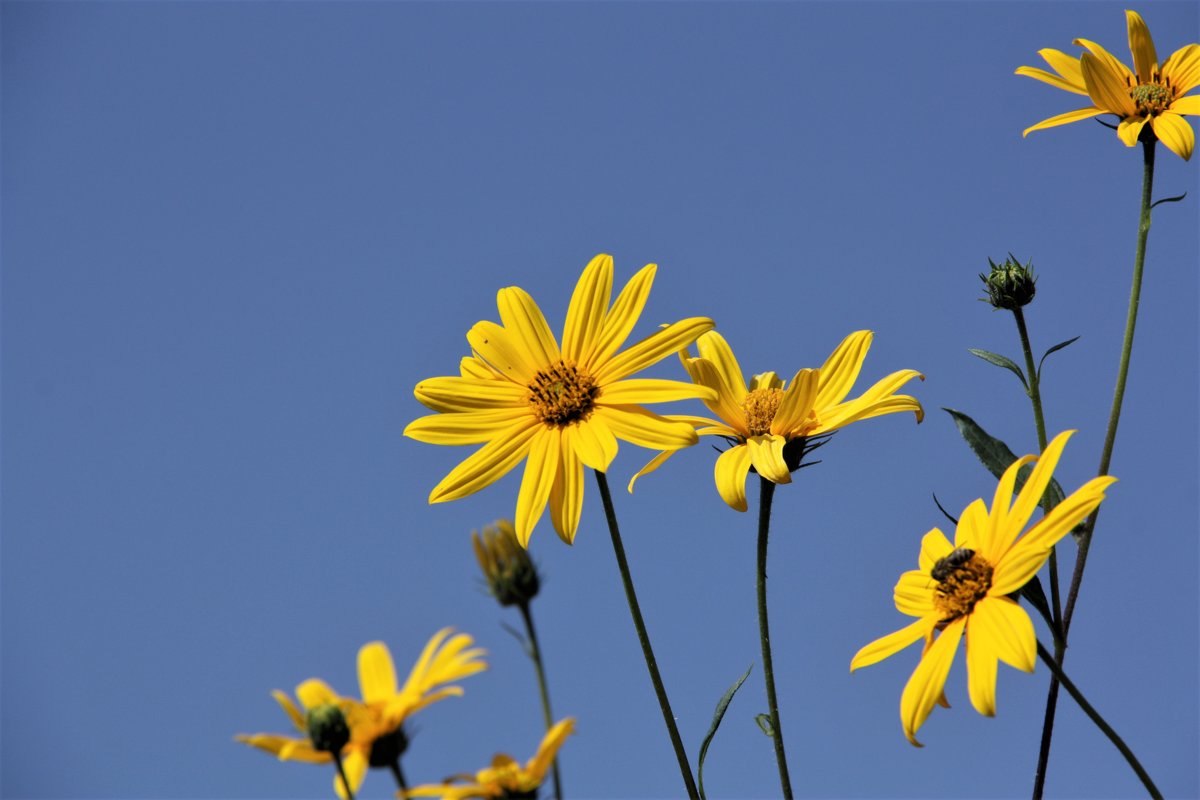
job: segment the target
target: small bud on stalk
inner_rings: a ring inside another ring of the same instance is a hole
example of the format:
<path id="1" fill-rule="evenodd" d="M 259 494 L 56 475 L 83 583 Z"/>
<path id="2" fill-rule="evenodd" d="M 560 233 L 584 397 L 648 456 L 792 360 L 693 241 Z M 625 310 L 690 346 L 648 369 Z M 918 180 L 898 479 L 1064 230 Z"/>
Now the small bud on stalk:
<path id="1" fill-rule="evenodd" d="M 490 592 L 502 606 L 526 605 L 538 594 L 540 583 L 539 574 L 527 551 L 518 542 L 513 525 L 505 519 L 484 528 L 482 535 L 472 532 L 474 550 Z"/>
<path id="2" fill-rule="evenodd" d="M 329 703 L 314 707 L 308 711 L 306 719 L 309 737 L 315 750 L 338 754 L 350 739 L 350 729 L 342 710 L 336 705 Z"/>
<path id="3" fill-rule="evenodd" d="M 1033 273 L 1031 261 L 1024 265 L 1020 264 L 1010 253 L 1008 259 L 998 265 L 989 258 L 990 273 L 978 275 L 985 285 L 987 297 L 981 298 L 997 309 L 1015 310 L 1027 305 L 1036 295 L 1036 278 Z"/>

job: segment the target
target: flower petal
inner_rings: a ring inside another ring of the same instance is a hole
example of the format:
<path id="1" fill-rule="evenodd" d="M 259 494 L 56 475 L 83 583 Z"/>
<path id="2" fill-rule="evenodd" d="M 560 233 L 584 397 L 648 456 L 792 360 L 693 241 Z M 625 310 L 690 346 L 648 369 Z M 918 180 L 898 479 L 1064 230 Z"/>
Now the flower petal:
<path id="1" fill-rule="evenodd" d="M 987 508 L 982 499 L 976 499 L 965 508 L 960 516 L 956 527 L 954 543 L 955 547 L 965 547 L 975 550 L 986 558 L 986 554 L 990 549 L 990 542 L 987 535 L 989 524 Z"/>
<path id="2" fill-rule="evenodd" d="M 1193 43 L 1187 45 L 1173 53 L 1162 66 L 1161 73 L 1162 77 L 1169 80 L 1175 91 L 1177 97 L 1185 94 L 1200 84 L 1200 44 Z"/>
<path id="3" fill-rule="evenodd" d="M 599 369 L 625 342 L 641 314 L 647 301 L 656 272 L 656 265 L 648 264 L 631 278 L 618 296 L 611 309 L 606 313 L 602 327 L 595 345 L 590 353 L 585 353 L 584 363 L 588 370 Z"/>
<path id="4" fill-rule="evenodd" d="M 493 322 L 485 320 L 477 323 L 468 331 L 467 338 L 474 352 L 501 375 L 521 385 L 528 385 L 540 369 L 549 364 L 533 361 L 531 353 L 525 350 L 519 336 Z"/>
<path id="5" fill-rule="evenodd" d="M 333 780 L 335 790 L 341 800 L 347 800 L 352 795 L 357 796 L 359 788 L 363 782 L 368 766 L 368 761 L 365 753 L 357 748 L 349 752 L 345 757 L 342 764 L 346 779 L 350 785 L 350 789 L 348 793 L 340 775 L 336 774 Z"/>
<path id="6" fill-rule="evenodd" d="M 891 656 L 906 648 L 929 633 L 937 623 L 936 616 L 931 615 L 916 621 L 899 630 L 879 638 L 860 649 L 852 659 L 850 668 L 851 672 L 863 667 L 870 666 Z"/>
<path id="7" fill-rule="evenodd" d="M 496 437 L 497 433 L 518 424 L 526 426 L 537 422 L 530 415 L 529 408 L 515 407 L 482 411 L 441 413 L 425 416 L 411 422 L 404 430 L 404 435 L 421 442 L 443 445 L 461 445 L 478 444 L 490 441 Z"/>
<path id="8" fill-rule="evenodd" d="M 1069 429 L 1059 434 L 1052 439 L 1038 458 L 1026 481 L 1008 513 L 1004 531 L 1014 538 L 1022 530 L 1041 501 L 1046 489 L 1049 484 L 1066 443 L 1075 431 Z"/>
<path id="9" fill-rule="evenodd" d="M 606 385 L 646 368 L 693 342 L 697 336 L 712 328 L 712 320 L 705 317 L 694 317 L 677 322 L 659 330 L 598 366 L 593 375 L 600 384 Z"/>
<path id="10" fill-rule="evenodd" d="M 631 478 L 627 487 L 628 492 L 632 495 L 634 485 L 638 479 L 655 471 L 667 461 L 676 451 L 663 451 L 658 454 Z"/>
<path id="11" fill-rule="evenodd" d="M 583 366 L 584 357 L 593 351 L 603 325 L 611 293 L 613 274 L 613 261 L 611 255 L 601 254 L 594 257 L 581 274 L 571 297 L 564 325 L 561 351 L 565 358 Z"/>
<path id="12" fill-rule="evenodd" d="M 774 435 L 751 436 L 746 442 L 752 464 L 759 474 L 766 479 L 778 484 L 786 484 L 791 482 L 791 476 L 783 457 L 783 448 L 786 443 L 785 437 Z"/>
<path id="13" fill-rule="evenodd" d="M 976 614 L 972 613 L 967 619 L 966 636 L 966 659 L 968 674 L 968 689 L 972 704 L 979 713 L 989 717 L 995 715 L 995 700 L 998 659 L 991 645 L 991 639 L 986 635 L 981 635 L 980 626 Z M 976 603 L 976 610 L 985 605 L 986 598 Z"/>
<path id="14" fill-rule="evenodd" d="M 1127 147 L 1131 147 L 1135 146 L 1142 129 L 1149 120 L 1148 118 L 1135 116 L 1124 119 L 1119 123 L 1117 130 L 1117 135 Z"/>
<path id="15" fill-rule="evenodd" d="M 705 386 L 664 379 L 627 379 L 603 386 L 599 396 L 603 403 L 620 405 L 657 403 L 691 399 L 715 401 L 718 395 L 716 391 Z"/>
<path id="16" fill-rule="evenodd" d="M 967 635 L 969 642 L 979 639 L 986 641 L 988 650 L 996 657 L 1015 668 L 1027 672 L 1033 672 L 1035 664 L 1037 639 L 1032 621 L 1027 612 L 1011 599 L 993 594 L 977 602 L 970 616 Z"/>
<path id="17" fill-rule="evenodd" d="M 612 431 L 601 419 L 596 419 L 594 415 L 591 419 L 574 424 L 564 429 L 563 447 L 572 451 L 587 467 L 606 473 L 618 450 L 618 442 Z"/>
<path id="18" fill-rule="evenodd" d="M 454 468 L 430 493 L 429 503 L 445 502 L 468 496 L 498 480 L 514 468 L 526 456 L 536 432 L 545 427 L 532 418 L 520 422 L 505 430 Z"/>
<path id="19" fill-rule="evenodd" d="M 292 722 L 294 727 L 302 733 L 307 734 L 307 725 L 304 716 L 296 707 L 288 695 L 278 690 L 273 690 L 271 694 L 278 704 L 281 706 Z"/>
<path id="20" fill-rule="evenodd" d="M 820 368 L 820 384 L 814 405 L 819 409 L 834 406 L 842 401 L 848 394 L 857 378 L 873 339 L 873 332 L 866 330 L 861 330 L 848 335 L 835 349 Z"/>
<path id="21" fill-rule="evenodd" d="M 929 573 L 937 561 L 947 556 L 954 548 L 943 532 L 935 527 L 926 533 L 922 539 L 919 561 L 920 569 L 924 572 Z"/>
<path id="22" fill-rule="evenodd" d="M 1194 148 L 1195 136 L 1190 124 L 1180 116 L 1168 112 L 1152 117 L 1151 124 L 1156 136 L 1173 152 L 1185 160 L 1189 160 Z"/>
<path id="23" fill-rule="evenodd" d="M 306 712 L 318 706 L 329 704 L 336 704 L 340 698 L 328 684 L 318 679 L 308 679 L 297 686 L 296 695 Z"/>
<path id="24" fill-rule="evenodd" d="M 642 447 L 659 450 L 673 450 L 693 445 L 698 441 L 698 437 L 691 425 L 666 418 L 653 413 L 639 406 L 597 405 L 593 411 L 593 418 L 607 425 L 616 437 Z"/>
<path id="25" fill-rule="evenodd" d="M 1184 115 L 1200 115 L 1200 94 L 1176 99 L 1170 106 L 1169 113 Z"/>
<path id="26" fill-rule="evenodd" d="M 314 748 L 309 740 L 285 740 L 281 742 L 277 755 L 280 760 L 322 764 L 332 762 L 332 755 L 325 751 L 319 751 Z"/>
<path id="27" fill-rule="evenodd" d="M 713 400 L 705 400 L 705 405 L 744 437 L 749 435 L 745 411 L 742 405 L 747 394 L 744 384 L 735 389 L 727 384 L 714 363 L 704 358 L 688 359 L 687 367 L 694 383 L 717 390 L 717 397 Z"/>
<path id="28" fill-rule="evenodd" d="M 530 354 L 531 361 L 539 365 L 550 365 L 560 360 L 559 348 L 547 322 L 539 307 L 530 295 L 522 289 L 514 286 L 501 289 L 498 293 L 497 304 L 503 326 L 520 341 L 524 350 Z"/>
<path id="29" fill-rule="evenodd" d="M 468 412 L 525 406 L 525 397 L 529 392 L 528 387 L 505 380 L 498 380 L 493 378 L 436 377 L 420 381 L 414 389 L 414 397 L 427 407 L 440 412 Z"/>
<path id="30" fill-rule="evenodd" d="M 1026 455 L 1011 464 L 1002 475 L 994 494 L 988 526 L 987 543 L 983 556 L 994 564 L 998 562 L 1020 533 L 1023 525 L 1009 526 L 1008 521 L 1013 501 L 1014 487 L 1021 468 L 1037 459 L 1035 455 Z"/>
<path id="31" fill-rule="evenodd" d="M 544 511 L 559 467 L 561 434 L 558 428 L 542 428 L 532 439 L 518 495 L 514 524 L 518 539 L 522 546 L 527 546 L 533 529 Z"/>
<path id="32" fill-rule="evenodd" d="M 820 380 L 820 370 L 808 369 L 800 369 L 785 390 L 770 427 L 771 434 L 790 435 L 796 436 L 802 435 L 804 426 L 809 420 L 817 394 Z"/>
<path id="33" fill-rule="evenodd" d="M 747 391 L 747 385 L 739 364 L 728 343 L 716 330 L 705 332 L 695 341 L 699 356 L 712 364 L 723 384 L 727 387 L 734 404 L 740 406 Z"/>
<path id="34" fill-rule="evenodd" d="M 1139 83 L 1149 83 L 1154 79 L 1158 64 L 1156 51 L 1149 31 L 1143 19 L 1136 11 L 1126 10 L 1128 34 L 1130 50 L 1133 57 L 1136 74 Z"/>
<path id="35" fill-rule="evenodd" d="M 567 718 L 558 722 L 548 730 L 539 746 L 536 754 L 527 763 L 524 770 L 530 782 L 536 784 L 540 784 L 550 766 L 553 762 L 558 751 L 568 736 L 574 732 L 574 718 Z"/>
<path id="36" fill-rule="evenodd" d="M 1067 124 L 1100 115 L 1109 112 L 1096 106 L 1068 112 L 1046 119 L 1024 130 L 1022 134 L 1023 137 L 1034 131 Z"/>
<path id="37" fill-rule="evenodd" d="M 901 699 L 901 720 L 906 737 L 915 746 L 924 746 L 914 737 L 943 693 L 943 688 L 965 627 L 966 618 L 960 618 L 947 626 L 924 655 L 904 689 Z"/>
<path id="38" fill-rule="evenodd" d="M 1084 53 L 1081 57 L 1081 67 L 1088 94 L 1096 105 L 1123 118 L 1136 115 L 1137 109 L 1128 93 L 1128 88 L 1115 73 L 1098 58 L 1090 53 Z"/>
<path id="39" fill-rule="evenodd" d="M 359 649 L 357 663 L 360 688 L 363 701 L 368 704 L 386 701 L 397 693 L 397 681 L 393 661 L 389 650 L 383 642 L 373 641 Z"/>
<path id="40" fill-rule="evenodd" d="M 573 544 L 580 520 L 584 493 L 583 468 L 584 464 L 579 457 L 578 451 L 564 446 L 560 454 L 561 460 L 550 495 L 551 518 L 556 532 L 561 539 L 568 544 Z"/>
<path id="41" fill-rule="evenodd" d="M 1072 41 L 1077 46 L 1085 47 L 1096 61 L 1100 65 L 1110 74 L 1117 84 L 1128 87 L 1136 85 L 1136 78 L 1130 69 L 1122 62 L 1100 45 L 1092 41 L 1080 38 Z M 1081 54 L 1080 61 L 1081 72 L 1083 67 L 1083 58 Z"/>
<path id="42" fill-rule="evenodd" d="M 909 616 L 924 617 L 936 614 L 931 600 L 933 591 L 936 584 L 927 571 L 919 570 L 911 570 L 902 574 L 894 588 L 893 599 L 898 611 Z"/>
<path id="43" fill-rule="evenodd" d="M 735 446 L 724 452 L 718 457 L 714 465 L 714 475 L 716 487 L 723 500 L 735 510 L 745 512 L 747 508 L 745 485 L 751 462 L 749 449 L 745 444 Z"/>
<path id="44" fill-rule="evenodd" d="M 1023 66 L 1015 69 L 1015 74 L 1033 78 L 1069 92 L 1087 96 L 1087 92 L 1082 83 L 1082 76 L 1080 76 L 1080 82 L 1078 86 L 1062 77 L 1034 67 Z"/>

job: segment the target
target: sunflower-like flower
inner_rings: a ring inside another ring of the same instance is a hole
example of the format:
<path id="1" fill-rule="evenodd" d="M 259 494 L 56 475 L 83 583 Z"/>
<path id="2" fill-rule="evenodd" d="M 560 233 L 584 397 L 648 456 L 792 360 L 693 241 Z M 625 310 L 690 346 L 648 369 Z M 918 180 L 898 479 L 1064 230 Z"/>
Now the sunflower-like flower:
<path id="1" fill-rule="evenodd" d="M 894 602 L 899 611 L 918 620 L 863 647 L 852 659 L 851 671 L 879 662 L 924 638 L 922 657 L 901 695 L 900 714 L 904 733 L 913 745 L 922 746 L 914 737 L 937 703 L 947 705 L 942 691 L 960 640 L 965 638 L 969 696 L 978 713 L 993 717 L 998 660 L 1028 673 L 1034 670 L 1037 641 L 1030 615 L 1011 597 L 1036 575 L 1048 558 L 1054 545 L 1103 501 L 1105 489 L 1117 479 L 1105 475 L 1088 481 L 1022 534 L 1049 483 L 1071 431 L 1065 431 L 1050 442 L 1041 457 L 1028 455 L 1011 464 L 999 481 L 990 511 L 981 498 L 966 507 L 958 522 L 953 545 L 937 527 L 923 536 L 918 569 L 903 573 L 894 589 Z M 1014 487 L 1020 468 L 1037 461 L 1014 502 Z"/>
<path id="2" fill-rule="evenodd" d="M 462 498 L 492 484 L 525 459 L 526 465 L 517 500 L 514 528 L 523 547 L 548 503 L 556 533 L 569 544 L 574 540 L 582 508 L 584 466 L 605 472 L 618 451 L 618 438 L 648 448 L 670 451 L 697 443 L 693 426 L 656 415 L 639 404 L 712 396 L 711 390 L 671 380 L 626 378 L 686 346 L 714 325 L 709 318 L 694 317 L 668 325 L 619 353 L 645 305 L 657 267 L 646 265 L 626 285 L 610 308 L 614 264 L 610 256 L 598 255 L 584 270 L 570 300 L 560 346 L 535 301 L 520 287 L 501 288 L 496 299 L 502 324 L 481 320 L 466 335 L 474 354 L 460 363 L 460 377 L 433 377 L 417 384 L 414 394 L 421 403 L 440 413 L 417 419 L 404 429 L 407 436 L 431 444 L 484 445 L 456 467 L 430 492 L 431 504 Z"/>
<path id="3" fill-rule="evenodd" d="M 317 747 L 310 735 L 310 714 L 333 706 L 340 710 L 349 728 L 349 740 L 341 749 L 343 765 L 352 792 L 357 793 L 368 767 L 389 767 L 397 761 L 408 744 L 402 726 L 409 716 L 436 701 L 464 693 L 460 687 L 447 684 L 486 669 L 485 650 L 471 647 L 473 640 L 468 634 L 451 635 L 453 629 L 447 628 L 435 634 L 426 645 L 403 686 L 398 688 L 393 661 L 387 646 L 381 642 L 371 642 L 361 648 L 358 655 L 358 672 L 362 700 L 342 697 L 322 680 L 308 679 L 296 688 L 300 708 L 282 691 L 271 692 L 300 733 L 300 737 L 271 734 L 237 735 L 237 740 L 276 755 L 279 759 L 312 763 L 333 763 L 332 753 Z M 334 787 L 340 797 L 348 797 L 340 779 L 335 776 Z"/>
<path id="4" fill-rule="evenodd" d="M 558 722 L 547 731 L 535 755 L 522 766 L 507 754 L 496 754 L 490 766 L 472 775 L 466 774 L 455 776 L 440 784 L 421 785 L 402 793 L 402 797 L 436 797 L 445 800 L 464 800 L 468 798 L 502 798 L 506 800 L 533 800 L 561 745 L 574 730 L 574 719 L 567 718 Z"/>
<path id="5" fill-rule="evenodd" d="M 1200 95 L 1184 96 L 1200 84 L 1200 44 L 1189 44 L 1176 51 L 1160 65 L 1152 38 L 1142 17 L 1134 11 L 1126 10 L 1128 38 L 1135 68 L 1131 70 L 1097 43 L 1077 38 L 1073 43 L 1088 50 L 1077 58 L 1058 50 L 1048 48 L 1038 51 L 1055 73 L 1022 65 L 1015 74 L 1028 76 L 1069 92 L 1089 97 L 1094 105 L 1047 119 L 1027 129 L 1023 133 L 1065 124 L 1107 113 L 1115 114 L 1120 120 L 1116 133 L 1128 147 L 1134 146 L 1145 125 L 1149 124 L 1154 135 L 1172 151 L 1186 160 L 1192 153 L 1195 137 L 1190 125 L 1180 115 L 1200 115 Z"/>
<path id="6" fill-rule="evenodd" d="M 913 377 L 924 377 L 914 370 L 901 370 L 883 378 L 856 399 L 845 400 L 858 376 L 874 336 L 871 331 L 858 331 L 847 336 L 819 369 L 800 369 L 787 387 L 774 371 L 754 375 L 748 387 L 730 346 L 720 334 L 711 330 L 697 339 L 698 358 L 686 350 L 679 355 L 694 383 L 714 390 L 716 399 L 703 401 L 720 419 L 674 415 L 698 427 L 698 435 L 716 435 L 733 444 L 716 459 L 715 480 L 718 492 L 728 505 L 741 512 L 747 509 L 745 484 L 750 468 L 776 484 L 790 483 L 797 456 L 802 455 L 804 440 L 832 432 L 865 418 L 912 410 L 920 423 L 924 409 L 914 397 L 894 393 Z M 630 492 L 636 479 L 659 468 L 673 453 L 661 452 L 629 482 Z M 801 446 L 799 454 L 784 450 L 793 441 Z"/>

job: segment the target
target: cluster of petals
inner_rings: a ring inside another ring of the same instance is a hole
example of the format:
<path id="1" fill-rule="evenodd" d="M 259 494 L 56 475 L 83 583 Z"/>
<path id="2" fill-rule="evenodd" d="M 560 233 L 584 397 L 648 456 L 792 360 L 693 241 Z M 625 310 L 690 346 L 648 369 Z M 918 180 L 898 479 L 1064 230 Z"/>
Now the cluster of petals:
<path id="1" fill-rule="evenodd" d="M 739 511 L 747 510 L 745 485 L 750 469 L 776 484 L 790 483 L 790 470 L 783 451 L 788 442 L 830 433 L 857 421 L 886 414 L 913 411 L 919 423 L 923 418 L 923 408 L 914 397 L 894 393 L 910 380 L 924 377 L 914 370 L 898 370 L 879 381 L 855 399 L 845 400 L 857 379 L 873 339 L 873 332 L 864 330 L 847 335 L 819 369 L 800 369 L 786 386 L 775 372 L 756 373 L 747 385 L 738 362 L 726 340 L 714 330 L 704 334 L 696 340 L 698 357 L 685 350 L 679 355 L 694 384 L 710 389 L 716 396 L 703 402 L 719 419 L 697 416 L 671 416 L 696 426 L 698 434 L 722 437 L 733 445 L 719 456 L 714 467 L 716 488 L 727 504 Z M 670 457 L 671 452 L 660 453 L 630 481 L 630 492 L 636 479 L 657 469 Z"/>
<path id="2" fill-rule="evenodd" d="M 1133 71 L 1094 41 L 1076 38 L 1073 43 L 1086 49 L 1078 58 L 1055 49 L 1043 49 L 1038 52 L 1054 72 L 1026 66 L 1017 69 L 1016 74 L 1028 76 L 1069 92 L 1089 97 L 1093 105 L 1049 118 L 1025 130 L 1023 136 L 1035 130 L 1057 126 L 1109 113 L 1114 114 L 1120 119 L 1116 134 L 1128 147 L 1134 146 L 1146 125 L 1150 125 L 1155 137 L 1180 157 L 1188 160 L 1194 148 L 1195 134 L 1183 115 L 1200 115 L 1200 95 L 1184 96 L 1200 84 L 1200 44 L 1191 43 L 1176 51 L 1160 65 L 1152 38 L 1142 17 L 1134 11 L 1126 10 L 1128 37 L 1134 64 Z"/>
<path id="3" fill-rule="evenodd" d="M 271 693 L 287 714 L 300 736 L 269 734 L 238 735 L 237 740 L 271 753 L 284 760 L 318 763 L 332 763 L 332 753 L 316 749 L 308 737 L 306 712 L 325 705 L 334 705 L 342 710 L 350 730 L 350 740 L 342 750 L 343 765 L 352 792 L 356 794 L 370 765 L 372 749 L 380 738 L 396 733 L 412 714 L 441 699 L 463 694 L 461 687 L 448 684 L 486 669 L 485 650 L 473 647 L 473 637 L 447 628 L 439 631 L 429 640 L 402 687 L 398 685 L 393 661 L 387 646 L 381 642 L 370 642 L 360 649 L 357 661 L 361 700 L 340 696 L 325 682 L 315 678 L 304 681 L 295 689 L 299 706 L 286 694 L 277 690 Z M 339 777 L 334 778 L 334 787 L 340 798 L 348 797 Z"/>
<path id="4" fill-rule="evenodd" d="M 496 754 L 490 766 L 475 773 L 456 776 L 440 784 L 428 784 L 415 787 L 400 795 L 405 798 L 418 797 L 435 797 L 444 800 L 464 800 L 468 798 L 497 798 L 534 797 L 565 739 L 574 732 L 574 719 L 566 718 L 553 725 L 545 735 L 535 755 L 523 765 L 506 754 Z"/>
<path id="5" fill-rule="evenodd" d="M 430 378 L 416 385 L 415 397 L 437 413 L 414 420 L 405 430 L 406 436 L 428 443 L 448 445 L 484 445 L 453 469 L 431 492 L 429 499 L 433 504 L 463 498 L 491 484 L 525 461 L 514 521 L 519 542 L 524 546 L 548 504 L 556 533 L 567 543 L 573 542 L 582 510 L 584 466 L 605 473 L 617 452 L 619 439 L 651 449 L 674 450 L 697 443 L 693 426 L 649 412 L 642 404 L 695 398 L 711 399 L 712 391 L 680 381 L 629 377 L 683 348 L 713 326 L 711 318 L 695 317 L 674 322 L 621 351 L 647 301 L 657 267 L 651 263 L 634 275 L 611 304 L 613 263 L 611 256 L 599 255 L 583 270 L 568 307 L 560 343 L 533 298 L 519 287 L 502 288 L 496 297 L 501 322 L 480 321 L 466 334 L 473 354 L 460 362 L 460 376 Z M 576 403 L 561 417 L 550 417 L 538 400 L 557 390 Z"/>
<path id="6" fill-rule="evenodd" d="M 999 479 L 990 511 L 981 498 L 966 507 L 958 521 L 953 545 L 937 527 L 923 536 L 918 569 L 903 573 L 894 589 L 895 608 L 916 621 L 863 647 L 852 659 L 851 671 L 874 664 L 923 639 L 923 653 L 901 696 L 900 713 L 903 730 L 910 743 L 920 746 L 915 735 L 936 704 L 947 706 L 943 688 L 960 642 L 965 639 L 969 697 L 979 714 L 994 716 L 998 661 L 1028 673 L 1034 670 L 1037 640 L 1030 615 L 1010 597 L 1030 581 L 1046 561 L 1054 545 L 1103 501 L 1105 489 L 1117 479 L 1107 476 L 1094 478 L 1071 494 L 1022 534 L 1050 482 L 1065 445 L 1073 431 L 1065 431 L 1049 443 L 1041 457 L 1028 455 L 1014 462 Z M 932 574 L 953 552 L 971 551 L 990 576 L 971 606 L 947 618 L 938 590 L 944 584 Z M 1019 493 L 1013 498 L 1019 470 L 1036 461 Z"/>

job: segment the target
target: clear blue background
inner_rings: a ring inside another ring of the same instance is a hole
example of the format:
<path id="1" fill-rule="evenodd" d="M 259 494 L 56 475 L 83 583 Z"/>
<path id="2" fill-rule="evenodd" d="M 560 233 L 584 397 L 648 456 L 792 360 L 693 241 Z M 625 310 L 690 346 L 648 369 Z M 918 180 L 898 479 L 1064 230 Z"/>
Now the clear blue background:
<path id="1" fill-rule="evenodd" d="M 940 407 L 962 408 L 1021 453 L 1037 449 L 1028 405 L 1013 377 L 966 354 L 971 345 L 1019 356 L 1012 319 L 976 301 L 987 256 L 1032 258 L 1041 280 L 1028 318 L 1038 350 L 1078 334 L 1084 338 L 1049 361 L 1044 387 L 1050 432 L 1078 427 L 1057 474 L 1069 492 L 1095 470 L 1113 384 L 1134 244 L 1142 159 L 1093 121 L 1021 137 L 1022 128 L 1087 101 L 1013 74 L 1039 50 L 1090 37 L 1128 61 L 1123 5 L 1103 3 L 545 4 L 3 3 L 3 289 L 2 794 L 14 797 L 330 797 L 331 769 L 282 762 L 233 742 L 234 733 L 288 730 L 268 692 L 316 675 L 353 694 L 357 647 L 377 637 L 389 643 L 403 674 L 434 630 L 453 624 L 490 649 L 492 670 L 464 682 L 467 695 L 421 712 L 405 769 L 418 782 L 482 767 L 498 749 L 527 759 L 541 735 L 532 671 L 502 624 L 519 624 L 482 593 L 467 534 L 514 509 L 518 474 L 464 501 L 428 507 L 428 490 L 471 450 L 416 444 L 401 430 L 424 411 L 411 395 L 418 379 L 454 373 L 471 323 L 496 317 L 495 290 L 515 283 L 531 291 L 557 330 L 579 271 L 596 252 L 613 253 L 620 284 L 648 261 L 661 267 L 637 336 L 682 316 L 712 315 L 749 372 L 817 366 L 846 333 L 865 327 L 877 332 L 859 387 L 898 368 L 922 369 L 926 423 L 895 415 L 852 426 L 820 453 L 825 461 L 776 494 L 769 592 L 781 706 L 794 783 L 805 796 L 1023 797 L 1030 789 L 1048 673 L 1000 669 L 998 717 L 979 717 L 967 701 L 961 656 L 946 688 L 954 708 L 933 713 L 917 751 L 902 738 L 896 707 L 918 650 L 850 676 L 848 662 L 859 646 L 905 623 L 890 602 L 895 577 L 914 565 L 921 534 L 941 522 L 931 492 L 954 513 L 995 488 Z M 1121 478 L 1104 507 L 1074 627 L 1068 669 L 1171 796 L 1197 796 L 1197 770 L 1197 167 L 1160 148 L 1155 196 L 1190 195 L 1155 212 L 1131 383 L 1112 470 Z M 754 613 L 754 520 L 718 500 L 705 445 L 616 499 L 633 573 L 692 763 L 718 696 L 752 662 L 757 664 L 713 745 L 705 775 L 710 797 L 769 797 L 779 793 L 772 749 L 752 720 L 765 707 Z M 542 522 L 531 546 L 547 577 L 536 607 L 557 713 L 579 719 L 562 755 L 565 789 L 575 798 L 677 798 L 682 788 L 626 609 L 595 486 L 589 481 L 581 531 L 570 549 Z M 1051 796 L 1121 797 L 1141 794 L 1135 776 L 1069 699 L 1062 700 L 1048 785 Z M 1200 37 L 1195 3 L 1141 3 L 1161 58 Z M 650 454 L 624 444 L 610 474 L 619 488 Z M 362 797 L 392 796 L 387 772 L 369 775 Z M 653 374 L 683 376 L 671 360 Z"/>

